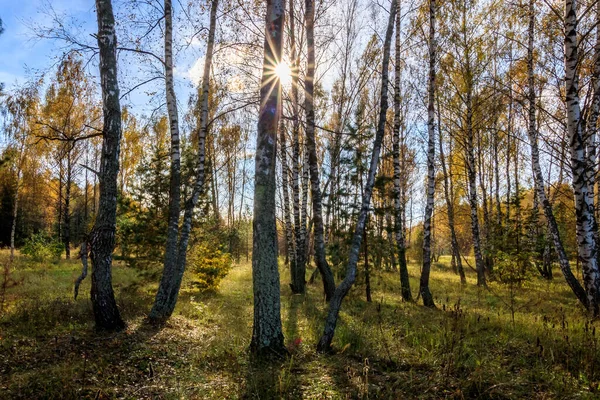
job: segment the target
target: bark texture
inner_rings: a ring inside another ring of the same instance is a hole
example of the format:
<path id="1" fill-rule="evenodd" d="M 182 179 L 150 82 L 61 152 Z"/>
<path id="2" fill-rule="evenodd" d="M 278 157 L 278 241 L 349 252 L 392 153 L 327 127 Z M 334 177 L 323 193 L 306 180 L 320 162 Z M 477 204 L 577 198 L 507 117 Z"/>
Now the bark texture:
<path id="1" fill-rule="evenodd" d="M 280 356 L 286 353 L 280 313 L 280 283 L 277 259 L 277 234 L 275 214 L 277 131 L 281 108 L 281 85 L 275 73 L 275 68 L 282 55 L 285 0 L 267 0 L 263 69 L 260 94 L 261 102 L 257 131 L 257 140 L 255 162 L 255 177 L 252 268 L 254 301 L 254 315 L 251 351 L 258 356 Z"/>
<path id="2" fill-rule="evenodd" d="M 327 302 L 329 301 L 335 290 L 335 286 L 333 274 L 326 259 L 322 210 L 322 197 L 320 187 L 319 168 L 316 150 L 315 129 L 314 92 L 315 62 L 314 29 L 314 0 L 305 0 L 305 22 L 307 38 L 307 69 L 305 79 L 305 102 L 306 124 L 306 134 L 313 212 L 313 218 L 315 261 L 323 279 L 324 290 Z"/>
<path id="3" fill-rule="evenodd" d="M 199 90 L 198 102 L 199 108 L 199 117 L 197 123 L 197 136 L 198 142 L 197 157 L 195 169 L 195 180 L 190 197 L 186 200 L 182 225 L 180 230 L 179 224 L 180 204 L 181 197 L 180 192 L 179 129 L 176 100 L 173 87 L 172 43 L 172 26 L 171 16 L 165 18 L 166 24 L 171 28 L 165 31 L 171 32 L 171 36 L 169 42 L 165 37 L 165 69 L 167 80 L 167 100 L 171 130 L 171 162 L 171 178 L 169 212 L 169 228 L 163 273 L 152 310 L 149 315 L 149 319 L 156 323 L 163 322 L 171 316 L 175 308 L 186 264 L 190 232 L 192 227 L 193 213 L 204 186 L 205 176 L 206 137 L 208 122 L 208 102 L 210 86 L 210 71 L 212 63 L 216 25 L 216 15 L 218 7 L 218 0 L 213 0 L 211 4 L 209 33 L 202 80 Z M 168 9 L 166 0 L 165 5 L 165 12 L 171 14 L 170 1 Z"/>
<path id="4" fill-rule="evenodd" d="M 101 163 L 99 173 L 99 195 L 98 210 L 94 226 L 90 234 L 90 256 L 93 268 L 92 272 L 91 299 L 95 318 L 96 328 L 102 330 L 122 330 L 126 326 L 120 315 L 115 299 L 112 284 L 112 255 L 115 245 L 117 197 L 117 183 L 119 167 L 119 158 L 121 134 L 121 113 L 117 75 L 117 42 L 115 30 L 115 23 L 111 0 L 96 0 L 98 31 L 98 40 L 100 60 L 100 71 L 103 105 L 103 137 Z"/>
<path id="5" fill-rule="evenodd" d="M 394 232 L 398 253 L 398 261 L 399 267 L 402 299 L 406 301 L 412 301 L 412 297 L 406 257 L 406 245 L 404 233 L 403 218 L 403 209 L 401 185 L 400 133 L 402 123 L 401 99 L 401 76 L 402 72 L 401 45 L 401 13 L 398 12 L 396 18 L 395 55 L 395 74 L 394 97 L 394 121 L 392 147 L 394 177 L 393 175 L 394 193 Z"/>
<path id="6" fill-rule="evenodd" d="M 433 298 L 429 288 L 429 279 L 431 267 L 431 224 L 434 202 L 435 180 L 435 111 L 436 47 L 435 29 L 436 11 L 436 0 L 429 0 L 429 68 L 428 91 L 428 131 L 427 176 L 426 203 L 423 230 L 423 264 L 421 272 L 419 292 L 423 300 L 423 304 L 427 307 L 434 308 L 435 306 Z"/>
<path id="7" fill-rule="evenodd" d="M 553 211 L 551 204 L 546 194 L 544 178 L 541 169 L 539 156 L 538 135 L 536 124 L 536 105 L 535 80 L 533 62 L 535 17 L 534 10 L 534 0 L 529 0 L 529 9 L 528 44 L 527 62 L 528 84 L 528 133 L 530 144 L 532 167 L 535 187 L 538 200 L 541 205 L 548 224 L 548 230 L 552 238 L 557 255 L 558 255 L 560 268 L 569 286 L 579 300 L 586 308 L 590 305 L 584 289 L 571 271 L 569 260 L 561 239 L 558 226 Z"/>
<path id="8" fill-rule="evenodd" d="M 600 274 L 598 269 L 597 248 L 594 232 L 595 224 L 595 217 L 593 207 L 590 203 L 588 183 L 586 179 L 586 169 L 585 144 L 582 129 L 577 66 L 578 62 L 578 50 L 576 0 L 566 0 L 564 21 L 565 25 L 565 87 L 567 111 L 567 127 L 570 140 L 571 164 L 575 202 L 576 219 L 577 223 L 576 229 L 578 248 L 578 254 L 582 267 L 584 285 L 588 299 L 588 307 L 595 317 L 599 314 L 598 304 L 600 293 Z"/>

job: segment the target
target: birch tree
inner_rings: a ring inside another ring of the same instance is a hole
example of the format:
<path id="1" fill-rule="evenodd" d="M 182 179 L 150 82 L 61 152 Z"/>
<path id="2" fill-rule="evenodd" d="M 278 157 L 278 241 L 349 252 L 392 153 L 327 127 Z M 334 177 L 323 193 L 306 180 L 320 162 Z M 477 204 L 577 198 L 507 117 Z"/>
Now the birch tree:
<path id="1" fill-rule="evenodd" d="M 548 225 L 548 229 L 553 241 L 555 249 L 559 259 L 560 268 L 569 286 L 581 303 L 587 308 L 589 305 L 589 300 L 586 295 L 585 291 L 571 271 L 569 260 L 561 239 L 559 230 L 551 204 L 546 194 L 544 178 L 542 172 L 540 161 L 538 141 L 538 132 L 536 124 L 536 101 L 534 65 L 535 0 L 529 0 L 528 25 L 527 58 L 527 72 L 528 128 L 527 132 L 529 137 L 531 156 L 531 162 L 537 198 L 543 209 Z"/>
<path id="2" fill-rule="evenodd" d="M 169 203 L 169 224 L 163 274 L 153 307 L 149 315 L 150 320 L 159 322 L 169 318 L 173 312 L 176 304 L 186 264 L 189 239 L 192 225 L 193 213 L 204 186 L 205 178 L 205 167 L 206 139 L 209 120 L 209 106 L 210 76 L 214 46 L 218 0 L 212 0 L 211 4 L 209 32 L 201 86 L 199 88 L 199 118 L 197 122 L 198 136 L 198 143 L 195 172 L 195 181 L 190 195 L 185 204 L 184 215 L 181 230 L 179 225 L 180 207 L 181 196 L 180 191 L 181 180 L 179 138 L 179 125 L 176 99 L 173 84 L 172 43 L 172 12 L 170 0 L 165 0 L 165 71 L 167 94 L 167 106 L 169 117 L 171 133 L 171 177 Z"/>
<path id="3" fill-rule="evenodd" d="M 275 212 L 277 132 L 281 109 L 281 85 L 276 73 L 276 67 L 282 58 L 283 36 L 285 5 L 285 0 L 267 0 L 265 24 L 264 54 L 260 96 L 260 106 L 257 130 L 257 140 L 255 162 L 255 174 L 252 271 L 254 302 L 254 315 L 251 351 L 255 354 L 261 356 L 275 355 L 280 356 L 287 352 L 284 343 L 280 311 L 280 283 L 278 265 L 277 233 Z"/>
<path id="4" fill-rule="evenodd" d="M 429 66 L 428 89 L 428 140 L 427 163 L 427 176 L 426 203 L 423 230 L 423 263 L 420 280 L 420 294 L 426 307 L 435 307 L 432 295 L 429 288 L 429 278 L 431 266 L 431 224 L 434 202 L 435 180 L 435 98 L 436 60 L 436 40 L 435 36 L 436 6 L 436 0 L 429 0 Z"/>
<path id="5" fill-rule="evenodd" d="M 315 62 L 314 29 L 314 0 L 305 0 L 305 21 L 307 41 L 307 68 L 304 85 L 305 89 L 306 138 L 307 140 L 308 162 L 312 197 L 314 232 L 314 244 L 316 263 L 323 279 L 324 289 L 326 300 L 330 300 L 335 290 L 335 286 L 333 275 L 326 259 L 322 207 L 322 199 L 320 187 L 319 170 L 316 148 L 315 129 L 314 92 Z"/>
<path id="6" fill-rule="evenodd" d="M 406 257 L 406 245 L 403 221 L 403 208 L 401 185 L 400 132 L 402 128 L 401 93 L 402 60 L 401 53 L 401 23 L 400 0 L 397 0 L 399 11 L 396 17 L 395 56 L 395 74 L 394 97 L 394 121 L 392 147 L 394 176 L 393 175 L 394 191 L 394 234 L 398 252 L 401 292 L 402 298 L 406 301 L 412 301 L 412 297 Z"/>
<path id="7" fill-rule="evenodd" d="M 316 348 L 320 352 L 327 352 L 331 350 L 331 346 L 342 302 L 356 280 L 356 272 L 358 260 L 373 189 L 385 129 L 388 106 L 389 64 L 391 43 L 397 7 L 397 0 L 392 0 L 383 48 L 383 55 L 381 75 L 381 94 L 377 129 L 369 169 L 361 202 L 361 206 L 351 244 L 345 279 L 338 285 L 330 301 L 328 312 L 323 333 Z"/>
<path id="8" fill-rule="evenodd" d="M 119 158 L 121 134 L 121 113 L 118 82 L 117 77 L 117 40 L 115 30 L 115 22 L 111 0 L 96 0 L 96 5 L 98 28 L 98 41 L 100 60 L 100 70 L 103 104 L 103 138 L 100 170 L 98 176 L 100 188 L 98 210 L 94 226 L 89 236 L 90 254 L 93 268 L 92 273 L 91 299 L 97 328 L 108 330 L 121 330 L 125 328 L 125 324 L 121 317 L 116 303 L 112 286 L 112 255 L 115 245 L 117 197 L 117 183 L 119 168 Z"/>
<path id="9" fill-rule="evenodd" d="M 588 297 L 588 308 L 593 315 L 597 316 L 599 312 L 600 280 L 600 273 L 598 269 L 597 248 L 594 232 L 596 226 L 593 206 L 590 202 L 588 181 L 586 179 L 586 169 L 585 143 L 582 128 L 581 113 L 579 97 L 579 85 L 578 68 L 579 58 L 577 28 L 577 0 L 565 0 L 564 24 L 565 28 L 564 46 L 565 54 L 565 96 L 567 108 L 567 128 L 570 140 L 571 165 L 577 225 L 576 225 L 578 249 L 578 253 L 582 266 L 584 286 Z"/>

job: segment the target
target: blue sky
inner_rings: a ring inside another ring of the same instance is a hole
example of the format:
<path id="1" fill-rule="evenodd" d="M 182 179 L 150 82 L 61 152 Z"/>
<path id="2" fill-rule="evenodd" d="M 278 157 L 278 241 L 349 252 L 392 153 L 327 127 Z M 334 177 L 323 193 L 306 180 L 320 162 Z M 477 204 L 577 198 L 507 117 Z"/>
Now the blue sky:
<path id="1" fill-rule="evenodd" d="M 4 32 L 0 37 L 0 80 L 8 90 L 16 84 L 23 83 L 34 74 L 51 72 L 66 48 L 66 43 L 58 40 L 36 38 L 36 33 L 40 31 L 39 27 L 49 27 L 53 25 L 52 18 L 48 13 L 49 3 L 57 14 L 65 16 L 63 22 L 77 32 L 77 37 L 87 41 L 93 41 L 90 35 L 97 31 L 94 0 L 54 0 L 50 3 L 49 0 L 0 0 L 0 17 L 3 22 Z M 192 81 L 201 70 L 203 47 L 196 45 L 184 54 L 179 54 L 176 60 L 176 88 L 181 111 L 185 110 L 188 97 L 193 89 Z M 155 81 L 152 87 L 142 87 L 123 100 L 123 104 L 128 104 L 138 113 L 150 114 L 162 100 L 161 95 L 163 85 L 162 81 Z M 126 59 L 121 53 L 120 60 L 121 90 L 123 94 L 132 82 L 148 79 L 132 60 Z M 98 75 L 96 60 L 88 65 L 88 72 L 96 77 Z M 146 93 L 148 91 L 158 92 L 152 102 Z"/>
<path id="2" fill-rule="evenodd" d="M 0 0 L 0 17 L 3 21 L 5 31 L 0 37 L 0 80 L 9 87 L 16 82 L 23 82 L 27 77 L 29 69 L 46 69 L 56 61 L 57 56 L 62 53 L 61 48 L 64 44 L 49 40 L 42 40 L 35 37 L 35 32 L 31 26 L 48 25 L 50 21 L 49 17 L 42 12 L 44 1 L 20 1 Z M 60 0 L 52 2 L 54 8 L 61 13 L 68 10 L 69 14 L 81 21 L 84 27 L 92 27 L 95 22 L 94 3 L 90 1 L 74 0 Z"/>

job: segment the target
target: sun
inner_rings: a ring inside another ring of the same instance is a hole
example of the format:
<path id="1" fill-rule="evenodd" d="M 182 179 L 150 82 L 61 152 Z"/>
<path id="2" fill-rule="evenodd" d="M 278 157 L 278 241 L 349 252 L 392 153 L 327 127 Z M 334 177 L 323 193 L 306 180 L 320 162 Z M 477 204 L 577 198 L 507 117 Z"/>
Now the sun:
<path id="1" fill-rule="evenodd" d="M 291 70 L 289 66 L 286 62 L 282 61 L 275 67 L 275 73 L 279 79 L 282 85 L 286 85 L 290 83 L 292 79 L 291 74 Z"/>

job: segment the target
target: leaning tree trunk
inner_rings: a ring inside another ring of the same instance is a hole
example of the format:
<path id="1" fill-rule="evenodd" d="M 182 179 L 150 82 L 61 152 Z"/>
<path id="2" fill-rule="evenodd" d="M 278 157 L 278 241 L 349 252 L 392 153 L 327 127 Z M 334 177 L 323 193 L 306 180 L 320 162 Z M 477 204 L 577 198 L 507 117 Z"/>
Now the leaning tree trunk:
<path id="1" fill-rule="evenodd" d="M 175 235 L 177 256 L 172 269 L 168 270 L 166 262 L 163 274 L 153 307 L 148 318 L 154 322 L 162 322 L 169 318 L 173 312 L 176 305 L 187 260 L 187 253 L 193 217 L 193 212 L 204 186 L 205 178 L 205 150 L 208 121 L 208 104 L 210 84 L 210 72 L 212 61 L 216 23 L 216 15 L 218 7 L 218 0 L 212 0 L 211 6 L 209 31 L 206 56 L 205 55 L 202 83 L 199 89 L 199 97 L 198 102 L 199 106 L 198 131 L 198 144 L 195 176 L 196 178 L 192 192 L 186 202 L 183 221 L 179 238 Z M 177 219 L 177 229 L 179 223 Z"/>
<path id="2" fill-rule="evenodd" d="M 282 55 L 285 0 L 267 0 L 266 27 L 264 46 L 263 72 L 260 92 L 261 104 L 257 129 L 257 140 L 255 162 L 255 176 L 252 267 L 254 302 L 254 315 L 251 351 L 258 356 L 281 355 L 286 354 L 280 312 L 280 283 L 277 259 L 277 234 L 275 208 L 276 182 L 275 176 L 276 166 L 277 129 L 281 110 L 281 84 L 275 73 L 275 68 Z"/>
<path id="3" fill-rule="evenodd" d="M 429 3 L 429 68 L 428 91 L 428 125 L 427 182 L 426 203 L 423 230 L 423 263 L 420 280 L 420 285 L 419 292 L 422 297 L 424 305 L 431 308 L 435 307 L 434 300 L 429 288 L 429 279 L 431 267 L 431 237 L 432 229 L 431 224 L 434 202 L 435 180 L 435 85 L 436 71 L 435 72 L 436 55 L 435 22 L 436 16 L 436 0 L 430 0 Z"/>
<path id="4" fill-rule="evenodd" d="M 121 330 L 125 328 L 125 324 L 121 317 L 116 303 L 112 286 L 112 255 L 115 245 L 117 197 L 117 186 L 121 133 L 121 113 L 119 97 L 119 89 L 117 77 L 117 64 L 115 23 L 111 0 L 96 0 L 98 31 L 97 37 L 100 57 L 100 71 L 103 105 L 103 138 L 101 162 L 99 173 L 99 200 L 95 223 L 89 237 L 90 249 L 90 256 L 93 268 L 92 272 L 91 299 L 95 318 L 96 328 L 104 330 Z"/>
<path id="5" fill-rule="evenodd" d="M 570 139 L 571 162 L 577 226 L 576 230 L 577 234 L 578 254 L 582 264 L 584 286 L 587 293 L 589 309 L 596 317 L 599 311 L 598 304 L 600 292 L 600 274 L 598 268 L 597 251 L 596 242 L 594 238 L 595 218 L 593 211 L 593 205 L 589 203 L 588 186 L 586 179 L 586 170 L 585 147 L 581 124 L 581 113 L 579 101 L 577 66 L 579 61 L 578 50 L 576 0 L 565 0 L 565 87 L 567 110 L 567 127 Z"/>
<path id="6" fill-rule="evenodd" d="M 401 182 L 400 151 L 401 108 L 400 106 L 401 92 L 401 50 L 400 46 L 401 32 L 401 15 L 398 11 L 396 18 L 395 55 L 395 74 L 394 97 L 394 119 L 392 151 L 393 153 L 393 166 L 394 174 L 393 178 L 394 216 L 395 222 L 394 229 L 394 233 L 398 251 L 400 279 L 401 285 L 401 294 L 404 301 L 412 301 L 412 297 L 406 257 L 406 245 L 404 233 L 402 205 Z"/>
<path id="7" fill-rule="evenodd" d="M 331 350 L 331 346 L 342 302 L 352 286 L 356 278 L 356 272 L 361 244 L 375 180 L 383 138 L 385 132 L 386 118 L 388 107 L 388 84 L 390 48 L 397 6 L 397 1 L 393 0 L 391 6 L 383 50 L 381 95 L 379 117 L 369 170 L 363 194 L 361 206 L 350 249 L 350 253 L 345 278 L 336 289 L 330 301 L 328 314 L 325 323 L 324 331 L 317 346 L 318 352 L 326 352 Z"/>
<path id="8" fill-rule="evenodd" d="M 316 150 L 315 129 L 314 94 L 315 60 L 314 31 L 314 0 L 305 0 L 305 21 L 307 40 L 307 69 L 305 77 L 305 95 L 306 133 L 313 211 L 315 260 L 318 268 L 322 276 L 326 300 L 329 301 L 335 290 L 335 284 L 332 272 L 326 259 L 324 236 L 324 230 L 322 212 L 322 202 L 319 175 L 319 170 Z"/>
<path id="9" fill-rule="evenodd" d="M 540 165 L 538 141 L 538 134 L 536 126 L 536 105 L 535 84 L 533 63 L 534 39 L 534 0 L 530 0 L 529 5 L 528 50 L 527 57 L 528 87 L 528 133 L 530 144 L 533 175 L 538 199 L 542 206 L 548 225 L 548 229 L 553 241 L 559 260 L 559 264 L 562 272 L 569 286 L 581 303 L 587 308 L 590 304 L 585 291 L 571 271 L 570 264 L 560 236 L 559 229 L 553 211 L 551 204 L 546 194 L 544 179 Z"/>

